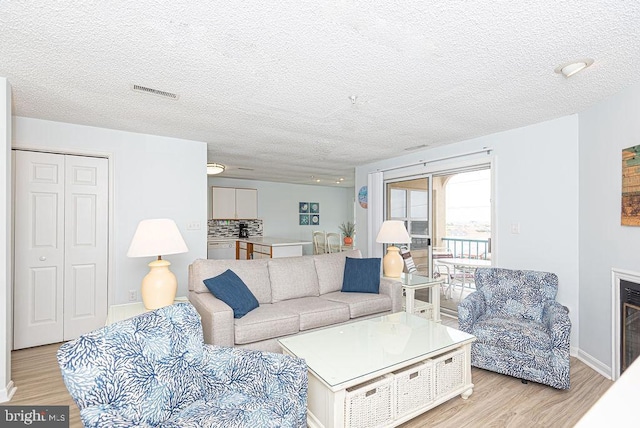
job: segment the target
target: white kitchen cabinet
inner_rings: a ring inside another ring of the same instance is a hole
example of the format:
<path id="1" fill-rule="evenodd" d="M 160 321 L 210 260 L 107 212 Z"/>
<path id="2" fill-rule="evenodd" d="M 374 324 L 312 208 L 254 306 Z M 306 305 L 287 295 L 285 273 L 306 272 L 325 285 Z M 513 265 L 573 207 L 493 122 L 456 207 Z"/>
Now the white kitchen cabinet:
<path id="1" fill-rule="evenodd" d="M 212 186 L 212 219 L 253 219 L 257 218 L 257 190 L 253 189 L 220 187 Z"/>
<path id="2" fill-rule="evenodd" d="M 235 194 L 236 218 L 241 219 L 253 219 L 257 218 L 257 190 L 253 189 L 237 188 Z"/>

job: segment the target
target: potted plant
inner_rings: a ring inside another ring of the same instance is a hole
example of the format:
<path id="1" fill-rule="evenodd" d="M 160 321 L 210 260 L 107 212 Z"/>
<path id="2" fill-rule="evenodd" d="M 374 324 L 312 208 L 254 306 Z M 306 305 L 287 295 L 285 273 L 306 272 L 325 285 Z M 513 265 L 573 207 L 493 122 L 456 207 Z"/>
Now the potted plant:
<path id="1" fill-rule="evenodd" d="M 342 233 L 344 236 L 344 244 L 347 245 L 351 245 L 353 242 L 353 237 L 355 233 L 355 224 L 349 221 L 345 222 L 347 223 L 342 223 L 339 228 Z"/>

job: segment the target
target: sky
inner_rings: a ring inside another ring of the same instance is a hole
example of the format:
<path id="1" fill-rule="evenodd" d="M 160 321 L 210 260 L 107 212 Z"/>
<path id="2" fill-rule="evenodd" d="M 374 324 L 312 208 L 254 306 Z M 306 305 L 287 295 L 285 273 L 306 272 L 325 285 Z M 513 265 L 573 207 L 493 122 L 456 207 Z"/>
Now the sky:
<path id="1" fill-rule="evenodd" d="M 491 208 L 490 169 L 457 174 L 450 179 L 446 185 L 446 219 L 447 223 L 465 223 L 474 222 L 490 224 L 491 216 Z"/>

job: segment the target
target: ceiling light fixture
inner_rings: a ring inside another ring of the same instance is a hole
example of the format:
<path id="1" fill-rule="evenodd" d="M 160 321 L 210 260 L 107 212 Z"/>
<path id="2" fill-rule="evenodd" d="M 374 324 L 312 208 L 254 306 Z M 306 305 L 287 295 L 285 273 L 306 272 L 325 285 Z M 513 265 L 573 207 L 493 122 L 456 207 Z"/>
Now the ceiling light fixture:
<path id="1" fill-rule="evenodd" d="M 225 168 L 225 166 L 221 164 L 215 163 L 208 163 L 207 166 L 207 175 L 215 175 L 224 172 Z"/>
<path id="2" fill-rule="evenodd" d="M 557 67 L 554 71 L 557 73 L 562 74 L 567 78 L 568 78 L 590 66 L 593 64 L 594 60 L 590 58 L 586 58 L 578 60 L 563 64 Z"/>

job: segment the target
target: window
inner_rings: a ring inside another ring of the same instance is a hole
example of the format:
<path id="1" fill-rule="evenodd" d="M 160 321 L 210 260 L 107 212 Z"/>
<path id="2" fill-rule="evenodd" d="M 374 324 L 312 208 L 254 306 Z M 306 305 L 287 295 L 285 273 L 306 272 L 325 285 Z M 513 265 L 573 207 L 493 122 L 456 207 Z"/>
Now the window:
<path id="1" fill-rule="evenodd" d="M 395 183 L 390 183 L 389 188 L 388 219 L 404 221 L 406 227 L 412 239 L 411 246 L 412 254 L 414 250 L 427 249 L 427 245 L 429 233 L 428 226 L 428 210 L 429 202 L 427 186 L 429 181 L 424 177 L 423 179 L 412 180 Z"/>

